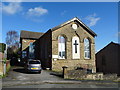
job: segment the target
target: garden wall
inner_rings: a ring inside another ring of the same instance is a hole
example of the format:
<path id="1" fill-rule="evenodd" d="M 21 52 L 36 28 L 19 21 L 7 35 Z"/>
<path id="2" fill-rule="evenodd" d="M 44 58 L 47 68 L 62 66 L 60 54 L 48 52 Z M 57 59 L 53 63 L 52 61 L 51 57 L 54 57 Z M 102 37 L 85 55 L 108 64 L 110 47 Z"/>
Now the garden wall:
<path id="1" fill-rule="evenodd" d="M 118 76 L 117 78 L 117 74 L 105 74 L 105 75 L 102 73 L 89 73 L 86 69 L 80 70 L 70 70 L 66 67 L 63 67 L 63 73 L 64 79 L 70 79 L 83 80 L 117 80 Z"/>

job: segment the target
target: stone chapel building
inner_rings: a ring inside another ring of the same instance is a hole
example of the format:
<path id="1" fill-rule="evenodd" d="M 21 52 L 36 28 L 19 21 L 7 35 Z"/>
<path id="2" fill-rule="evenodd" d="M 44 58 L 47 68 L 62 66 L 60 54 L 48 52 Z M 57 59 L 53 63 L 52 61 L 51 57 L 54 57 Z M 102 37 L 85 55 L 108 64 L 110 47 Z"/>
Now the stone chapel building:
<path id="1" fill-rule="evenodd" d="M 65 66 L 69 67 L 72 69 L 77 68 L 75 67 L 80 67 L 88 69 L 91 69 L 94 74 L 96 72 L 95 55 L 95 36 L 98 36 L 88 27 L 80 20 L 76 17 L 60 25 L 50 29 L 45 33 L 44 34 L 42 33 L 37 34 L 37 39 L 35 38 L 32 38 L 32 40 L 30 35 L 28 36 L 26 32 L 26 35 L 22 35 L 25 33 L 21 33 L 21 44 L 22 56 L 26 56 L 28 58 L 32 58 L 40 60 L 42 64 L 42 68 L 49 68 L 53 70 L 62 70 L 62 67 Z M 26 36 L 27 40 L 25 41 L 24 39 L 23 36 Z M 33 42 L 29 42 L 31 39 Z M 24 59 L 24 57 L 20 57 L 23 59 Z M 27 52 L 25 52 L 26 50 L 27 48 Z M 35 33 L 34 35 L 36 36 Z M 24 45 L 24 50 L 23 48 Z M 23 39 L 24 41 L 23 43 Z M 32 35 L 32 32 L 31 33 Z M 33 37 L 33 34 L 32 36 Z"/>

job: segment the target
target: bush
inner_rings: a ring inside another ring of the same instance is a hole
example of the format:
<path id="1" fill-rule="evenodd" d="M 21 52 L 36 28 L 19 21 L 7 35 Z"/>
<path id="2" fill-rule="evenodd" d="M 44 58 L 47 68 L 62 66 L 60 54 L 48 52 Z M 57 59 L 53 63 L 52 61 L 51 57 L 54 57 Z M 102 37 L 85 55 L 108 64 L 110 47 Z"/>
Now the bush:
<path id="1" fill-rule="evenodd" d="M 0 75 L 0 80 L 2 77 L 2 75 Z"/>
<path id="2" fill-rule="evenodd" d="M 6 44 L 2 43 L 0 43 L 0 52 L 4 53 L 4 51 L 6 48 Z"/>
<path id="3" fill-rule="evenodd" d="M 3 63 L 5 64 L 7 60 L 6 58 L 2 59 L 4 60 Z"/>

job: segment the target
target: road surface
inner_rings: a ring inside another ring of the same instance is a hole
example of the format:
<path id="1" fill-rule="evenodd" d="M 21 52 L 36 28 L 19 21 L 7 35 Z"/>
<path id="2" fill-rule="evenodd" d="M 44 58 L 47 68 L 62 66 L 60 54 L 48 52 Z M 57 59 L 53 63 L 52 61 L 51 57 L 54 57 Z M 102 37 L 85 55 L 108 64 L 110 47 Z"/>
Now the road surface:
<path id="1" fill-rule="evenodd" d="M 37 73 L 26 73 L 23 67 L 12 67 L 7 77 L 3 78 L 2 82 L 2 86 L 3 90 L 5 89 L 3 88 L 108 88 L 108 89 L 110 88 L 114 90 L 115 88 L 118 89 L 120 85 L 119 83 L 110 81 L 87 81 L 81 80 L 83 81 L 73 80 L 65 80 L 61 77 L 57 75 L 54 75 L 52 71 L 46 70 L 42 70 L 41 74 Z"/>

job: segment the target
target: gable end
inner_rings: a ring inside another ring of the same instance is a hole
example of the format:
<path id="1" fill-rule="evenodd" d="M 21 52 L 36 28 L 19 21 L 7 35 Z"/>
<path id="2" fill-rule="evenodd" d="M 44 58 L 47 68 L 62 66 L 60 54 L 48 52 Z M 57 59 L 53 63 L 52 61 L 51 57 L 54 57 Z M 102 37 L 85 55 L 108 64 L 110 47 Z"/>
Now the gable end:
<path id="1" fill-rule="evenodd" d="M 94 37 L 98 35 L 95 33 L 88 27 L 80 20 L 76 17 L 66 22 L 55 27 L 50 30 L 53 31 L 54 31 L 62 27 L 71 23 L 71 22 L 75 22 L 79 23 L 81 27 L 82 27 L 89 33 Z"/>

